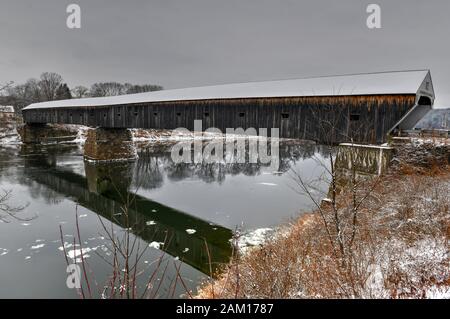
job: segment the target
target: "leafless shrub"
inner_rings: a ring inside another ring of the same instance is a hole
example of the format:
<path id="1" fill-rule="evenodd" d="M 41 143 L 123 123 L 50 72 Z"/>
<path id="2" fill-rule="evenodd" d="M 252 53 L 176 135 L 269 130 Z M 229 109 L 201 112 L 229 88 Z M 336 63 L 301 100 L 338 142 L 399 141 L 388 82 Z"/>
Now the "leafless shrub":
<path id="1" fill-rule="evenodd" d="M 12 206 L 8 203 L 12 197 L 12 191 L 8 190 L 3 190 L 0 194 L 0 221 L 5 222 L 9 222 L 11 218 L 20 221 L 29 221 L 34 218 L 32 217 L 28 218 L 24 218 L 17 215 L 21 212 L 29 205 Z"/>
<path id="2" fill-rule="evenodd" d="M 80 264 L 82 273 L 81 287 L 77 291 L 80 298 L 125 299 L 135 299 L 174 298 L 177 287 L 181 286 L 186 296 L 191 298 L 191 292 L 188 288 L 180 272 L 182 260 L 175 260 L 171 256 L 170 259 L 162 249 L 158 258 L 146 266 L 142 266 L 142 260 L 149 247 L 148 243 L 143 246 L 137 234 L 133 234 L 133 229 L 139 229 L 138 225 L 133 221 L 129 213 L 134 206 L 136 193 L 123 196 L 116 187 L 116 190 L 121 197 L 120 215 L 125 222 L 123 231 L 114 225 L 114 217 L 108 225 L 99 215 L 98 219 L 102 230 L 102 235 L 106 238 L 107 252 L 95 251 L 95 255 L 104 261 L 110 268 L 107 281 L 101 285 L 97 282 L 88 261 L 85 257 L 78 218 L 78 213 L 76 213 L 76 233 L 74 237 L 73 245 L 79 253 L 79 257 L 75 257 L 74 262 Z M 171 280 L 169 291 L 162 297 L 160 291 L 164 280 Z M 67 265 L 70 264 L 65 247 L 63 231 L 60 225 L 61 240 Z M 169 246 L 171 239 L 170 234 L 166 233 L 162 246 Z M 166 276 L 170 266 L 175 270 L 175 277 L 170 279 Z M 138 282 L 145 282 L 139 286 Z M 110 212 L 113 216 L 117 214 Z"/>
<path id="3" fill-rule="evenodd" d="M 450 294 L 449 240 L 450 218 L 450 198 L 448 194 L 450 187 L 450 175 L 447 168 L 441 164 L 422 169 L 419 173 L 411 162 L 411 173 L 403 174 L 398 170 L 391 170 L 387 175 L 369 180 L 359 180 L 352 171 L 344 188 L 339 190 L 337 174 L 334 168 L 333 152 L 331 152 L 330 166 L 326 166 L 331 189 L 325 194 L 319 191 L 317 180 L 305 181 L 300 174 L 293 173 L 293 177 L 299 187 L 299 192 L 308 196 L 315 204 L 315 213 L 304 215 L 284 233 L 279 234 L 276 238 L 230 264 L 219 281 L 215 283 L 216 291 L 215 298 L 333 298 L 427 298 L 435 296 L 436 289 L 441 293 Z M 199 297 L 212 298 L 206 286 Z M 233 264 L 239 260 L 239 268 Z M 325 202 L 319 200 L 326 196 Z"/>

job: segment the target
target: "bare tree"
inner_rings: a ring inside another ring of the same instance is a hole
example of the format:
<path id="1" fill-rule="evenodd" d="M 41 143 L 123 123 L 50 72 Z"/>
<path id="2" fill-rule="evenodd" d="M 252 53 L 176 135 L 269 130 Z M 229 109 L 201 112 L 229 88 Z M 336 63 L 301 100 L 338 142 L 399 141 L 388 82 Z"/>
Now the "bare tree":
<path id="1" fill-rule="evenodd" d="M 9 103 L 15 106 L 16 111 L 20 111 L 24 107 L 30 104 L 35 103 L 42 101 L 42 96 L 40 90 L 39 81 L 36 79 L 28 79 L 26 83 L 14 86 L 7 87 L 7 92 Z"/>
<path id="2" fill-rule="evenodd" d="M 375 176 L 371 182 L 357 177 L 357 159 L 354 152 L 350 150 L 349 163 L 349 171 L 340 171 L 338 163 L 338 154 L 343 150 L 336 146 L 335 141 L 346 140 L 355 145 L 351 135 L 361 130 L 364 124 L 354 125 L 351 132 L 344 132 L 339 124 L 341 120 L 350 123 L 350 119 L 346 111 L 342 111 L 331 115 L 327 118 L 318 116 L 313 112 L 317 124 L 329 148 L 328 164 L 320 159 L 316 159 L 317 164 L 322 167 L 325 173 L 316 179 L 308 180 L 296 171 L 291 171 L 291 175 L 298 188 L 294 190 L 310 199 L 313 203 L 315 210 L 319 214 L 324 232 L 329 244 L 331 254 L 330 259 L 334 261 L 338 276 L 332 279 L 336 282 L 341 294 L 348 297 L 361 296 L 366 290 L 366 282 L 371 273 L 369 256 L 374 249 L 365 241 L 359 240 L 365 230 L 360 219 L 363 211 L 367 211 L 375 189 L 379 184 L 381 180 L 379 176 Z M 324 183 L 329 185 L 328 191 L 323 191 L 320 186 Z"/>
<path id="3" fill-rule="evenodd" d="M 128 83 L 123 84 L 116 82 L 105 82 L 103 83 L 96 83 L 92 85 L 90 91 L 90 95 L 94 97 L 115 96 L 119 95 L 139 93 L 154 91 L 162 90 L 163 88 L 162 86 L 149 84 L 139 85 L 135 85 Z"/>
<path id="4" fill-rule="evenodd" d="M 89 89 L 83 86 L 77 86 L 72 90 L 72 94 L 74 98 L 83 98 L 88 96 L 89 94 Z"/>
<path id="5" fill-rule="evenodd" d="M 163 90 L 163 87 L 159 85 L 146 84 L 142 85 L 135 85 L 127 83 L 124 85 L 126 89 L 126 94 L 130 94 L 147 92 Z"/>
<path id="6" fill-rule="evenodd" d="M 56 99 L 58 89 L 62 84 L 63 86 L 63 80 L 61 76 L 59 74 L 50 72 L 44 72 L 40 77 L 39 85 L 41 93 L 43 97 L 46 101 L 52 101 Z"/>
<path id="7" fill-rule="evenodd" d="M 336 256 L 343 259 L 348 253 L 352 246 L 357 232 L 358 220 L 358 213 L 362 204 L 370 195 L 377 184 L 376 182 L 372 183 L 371 187 L 363 190 L 359 189 L 363 181 L 357 179 L 356 164 L 356 159 L 352 151 L 350 154 L 350 175 L 344 176 L 338 171 L 336 158 L 338 151 L 335 141 L 347 140 L 354 146 L 353 134 L 363 129 L 364 123 L 354 126 L 352 132 L 345 132 L 339 127 L 342 127 L 341 122 L 350 123 L 350 116 L 346 110 L 335 110 L 327 117 L 321 116 L 313 110 L 312 113 L 316 123 L 324 142 L 329 147 L 329 153 L 328 164 L 316 158 L 316 162 L 324 169 L 325 173 L 317 179 L 307 181 L 299 173 L 293 170 L 291 174 L 300 189 L 300 193 L 311 199 L 320 215 L 331 245 Z M 343 179 L 345 179 L 345 189 L 350 191 L 352 200 L 345 208 L 338 199 L 343 187 Z M 323 184 L 323 182 L 327 183 L 329 186 L 328 192 L 324 192 L 320 190 L 319 183 Z M 332 109 L 331 104 L 328 108 Z"/>
<path id="8" fill-rule="evenodd" d="M 93 97 L 97 97 L 114 96 L 126 94 L 126 91 L 124 85 L 120 83 L 116 82 L 106 82 L 104 83 L 96 83 L 92 85 L 90 91 L 90 95 Z"/>
<path id="9" fill-rule="evenodd" d="M 3 84 L 0 84 L 0 96 L 4 90 L 5 91 L 12 86 L 14 82 L 11 81 Z"/>

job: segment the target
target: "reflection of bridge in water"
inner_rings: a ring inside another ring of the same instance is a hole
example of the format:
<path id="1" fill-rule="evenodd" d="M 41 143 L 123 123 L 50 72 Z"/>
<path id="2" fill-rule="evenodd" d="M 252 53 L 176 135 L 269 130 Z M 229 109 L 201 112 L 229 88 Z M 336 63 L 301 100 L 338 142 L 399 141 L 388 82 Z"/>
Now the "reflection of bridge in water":
<path id="1" fill-rule="evenodd" d="M 86 177 L 57 167 L 54 160 L 49 158 L 39 163 L 29 161 L 25 168 L 26 176 L 40 184 L 44 185 L 50 189 L 70 197 L 80 205 L 124 228 L 127 224 L 124 214 L 119 215 L 127 198 L 134 198 L 128 210 L 130 224 L 133 233 L 147 242 L 167 242 L 160 248 L 173 256 L 177 256 L 184 262 L 209 275 L 209 258 L 205 245 L 206 241 L 210 253 L 213 269 L 219 264 L 227 262 L 231 254 L 230 240 L 232 236 L 232 231 L 228 229 L 155 202 L 129 191 L 131 181 L 130 172 L 133 168 L 133 164 L 129 163 L 98 165 L 85 164 Z M 196 229 L 195 234 L 188 234 L 185 229 Z M 153 220 L 157 225 L 150 226 L 146 224 Z"/>
<path id="2" fill-rule="evenodd" d="M 23 145 L 21 152 L 25 159 L 25 175 L 47 189 L 41 194 L 51 201 L 58 200 L 58 193 L 72 198 L 82 206 L 122 227 L 126 228 L 126 219 L 119 215 L 125 199 L 134 197 L 134 201 L 129 210 L 133 233 L 148 242 L 164 242 L 167 233 L 171 239 L 169 244 L 162 248 L 171 255 L 178 256 L 185 262 L 205 273 L 209 273 L 209 262 L 205 245 L 207 241 L 214 265 L 227 262 L 231 254 L 231 246 L 229 242 L 232 236 L 232 230 L 219 226 L 150 200 L 142 196 L 134 194 L 130 189 L 153 189 L 161 187 L 166 179 L 177 181 L 194 177 L 208 183 L 220 183 L 229 175 L 242 174 L 252 176 L 260 174 L 262 169 L 269 166 L 261 163 L 227 164 L 218 163 L 208 164 L 176 164 L 171 160 L 169 143 L 152 143 L 149 147 L 142 149 L 139 154 L 139 160 L 131 163 L 127 162 L 100 164 L 84 163 L 84 173 L 77 173 L 57 165 L 66 152 L 72 153 L 73 147 L 66 146 L 46 147 L 38 145 Z M 327 157 L 328 148 L 309 143 L 289 141 L 280 144 L 280 171 L 287 172 L 296 161 L 312 157 L 319 152 L 323 157 Z M 189 235 L 185 229 L 195 229 L 197 233 Z M 146 224 L 152 220 L 157 224 L 151 227 Z M 45 194 L 49 190 L 53 191 L 49 194 Z"/>
<path id="3" fill-rule="evenodd" d="M 174 163 L 171 158 L 171 143 L 152 143 L 144 148 L 139 153 L 139 160 L 136 162 L 133 181 L 135 185 L 145 189 L 151 189 L 161 187 L 164 182 L 165 177 L 173 181 L 177 181 L 194 177 L 208 183 L 216 182 L 219 183 L 223 182 L 227 176 L 233 176 L 241 174 L 248 176 L 254 176 L 260 174 L 264 168 L 269 168 L 271 164 L 264 164 L 258 161 L 257 163 L 238 163 L 231 161 L 227 163 L 223 162 L 207 163 Z M 319 153 L 323 158 L 328 158 L 330 150 L 329 147 L 306 141 L 286 140 L 279 143 L 279 165 L 278 172 L 287 172 L 299 161 L 311 158 Z M 249 156 L 249 149 L 245 148 L 247 159 Z M 233 156 L 226 153 L 226 157 Z"/>

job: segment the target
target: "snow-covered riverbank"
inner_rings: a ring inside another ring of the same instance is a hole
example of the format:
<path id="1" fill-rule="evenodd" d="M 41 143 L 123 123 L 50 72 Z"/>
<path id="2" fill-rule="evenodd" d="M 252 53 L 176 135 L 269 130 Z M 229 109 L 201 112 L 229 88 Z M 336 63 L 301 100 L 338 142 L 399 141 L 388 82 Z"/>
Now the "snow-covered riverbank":
<path id="1" fill-rule="evenodd" d="M 393 166 L 387 174 L 378 179 L 358 185 L 363 191 L 356 193 L 356 202 L 362 201 L 358 206 L 355 232 L 352 240 L 352 226 L 355 220 L 350 213 L 354 197 L 351 190 L 343 191 L 337 198 L 337 210 L 333 211 L 329 205 L 324 207 L 322 213 L 318 211 L 302 216 L 295 222 L 268 236 L 269 230 L 263 229 L 242 236 L 242 242 L 237 244 L 245 252 L 232 259 L 219 279 L 202 287 L 197 298 L 290 298 L 450 298 L 450 196 L 450 180 L 449 165 L 442 160 L 449 157 L 448 141 L 418 140 L 399 150 Z M 342 242 L 335 227 L 345 236 Z M 440 161 L 433 160 L 437 151 Z M 335 212 L 339 217 L 339 224 L 335 224 L 336 218 Z M 367 196 L 363 190 L 371 190 Z"/>

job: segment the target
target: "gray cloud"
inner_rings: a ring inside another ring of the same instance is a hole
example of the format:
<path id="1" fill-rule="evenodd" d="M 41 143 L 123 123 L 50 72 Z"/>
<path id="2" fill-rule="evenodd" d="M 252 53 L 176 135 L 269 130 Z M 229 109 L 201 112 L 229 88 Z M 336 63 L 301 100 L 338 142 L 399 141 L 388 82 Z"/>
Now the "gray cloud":
<path id="1" fill-rule="evenodd" d="M 450 43 L 447 39 L 450 28 L 450 2 L 446 0 L 423 1 L 419 0 L 376 1 L 348 0 L 310 0 L 151 0 L 147 1 L 77 0 L 68 1 L 54 0 L 31 1 L 19 0 L 0 0 L 0 82 L 12 80 L 20 83 L 30 77 L 36 77 L 43 71 L 59 72 L 71 86 L 109 80 L 161 84 L 167 88 L 184 87 L 222 83 L 373 71 L 431 68 L 439 106 L 450 106 Z M 367 5 L 373 1 L 381 5 L 383 29 L 370 31 L 365 25 Z M 66 6 L 70 3 L 80 4 L 82 11 L 82 30 L 70 30 L 66 28 Z"/>

